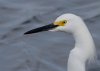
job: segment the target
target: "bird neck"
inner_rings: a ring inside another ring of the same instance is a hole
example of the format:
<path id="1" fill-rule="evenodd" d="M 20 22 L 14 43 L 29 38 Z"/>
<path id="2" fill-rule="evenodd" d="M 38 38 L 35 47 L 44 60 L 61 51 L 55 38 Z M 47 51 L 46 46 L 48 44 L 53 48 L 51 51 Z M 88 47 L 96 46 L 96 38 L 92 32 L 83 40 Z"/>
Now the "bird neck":
<path id="1" fill-rule="evenodd" d="M 81 47 L 85 48 L 89 47 L 87 48 L 95 46 L 94 45 L 94 43 L 91 35 L 88 29 L 84 23 L 80 26 L 82 27 L 78 27 L 78 31 L 77 29 L 73 34 L 73 35 L 75 39 L 75 47 L 80 47 L 83 48 Z"/>
<path id="2" fill-rule="evenodd" d="M 73 51 L 77 49 L 78 50 L 79 48 L 79 50 L 82 54 L 82 55 L 85 57 L 81 59 L 85 62 L 88 60 L 91 62 L 94 61 L 95 57 L 96 59 L 96 51 L 94 42 L 92 37 L 87 27 L 84 23 L 84 22 L 77 28 L 80 30 L 75 30 L 77 31 L 73 33 L 73 35 L 75 39 L 75 49 L 74 47 Z"/>
<path id="3" fill-rule="evenodd" d="M 94 58 L 95 52 L 94 43 L 90 33 L 87 28 L 85 24 L 84 23 L 77 27 L 78 29 L 73 32 L 73 35 L 75 39 L 75 48 L 71 50 L 68 61 L 68 71 L 85 71 L 85 63 L 86 61 Z"/>

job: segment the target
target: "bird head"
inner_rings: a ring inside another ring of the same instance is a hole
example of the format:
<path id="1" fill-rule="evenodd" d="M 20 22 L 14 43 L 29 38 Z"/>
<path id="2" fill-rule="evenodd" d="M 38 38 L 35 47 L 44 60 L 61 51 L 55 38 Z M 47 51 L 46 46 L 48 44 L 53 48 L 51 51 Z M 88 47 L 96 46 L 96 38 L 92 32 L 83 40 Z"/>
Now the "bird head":
<path id="1" fill-rule="evenodd" d="M 24 33 L 25 34 L 29 34 L 36 33 L 44 31 L 59 31 L 68 32 L 72 32 L 76 30 L 79 25 L 81 17 L 80 19 L 80 17 L 73 14 L 64 14 L 60 16 L 51 24 L 47 25 L 34 29 L 31 30 Z"/>

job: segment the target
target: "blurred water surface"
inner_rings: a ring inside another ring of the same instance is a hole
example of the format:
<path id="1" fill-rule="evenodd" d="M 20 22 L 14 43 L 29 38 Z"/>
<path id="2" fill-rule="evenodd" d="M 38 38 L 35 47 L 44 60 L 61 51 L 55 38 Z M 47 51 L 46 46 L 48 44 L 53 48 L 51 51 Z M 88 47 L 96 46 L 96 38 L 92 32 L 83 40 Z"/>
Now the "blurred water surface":
<path id="1" fill-rule="evenodd" d="M 70 50 L 74 47 L 74 41 L 73 36 L 62 32 L 46 32 L 29 35 L 25 36 L 23 33 L 30 29 L 38 27 L 43 25 L 48 24 L 52 22 L 60 15 L 64 13 L 73 13 L 82 17 L 85 21 L 92 35 L 95 42 L 97 51 L 98 59 L 95 64 L 89 65 L 87 66 L 87 70 L 90 71 L 100 71 L 100 0 L 0 0 L 0 71 L 66 71 L 67 69 L 67 61 Z"/>

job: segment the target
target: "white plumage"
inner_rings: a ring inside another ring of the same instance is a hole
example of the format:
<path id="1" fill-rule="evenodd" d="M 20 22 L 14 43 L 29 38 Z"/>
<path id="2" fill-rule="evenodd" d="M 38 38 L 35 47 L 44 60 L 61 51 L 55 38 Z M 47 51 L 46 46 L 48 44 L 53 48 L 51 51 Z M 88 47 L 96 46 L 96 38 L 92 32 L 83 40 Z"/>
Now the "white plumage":
<path id="1" fill-rule="evenodd" d="M 86 71 L 85 68 L 85 63 L 88 61 L 92 62 L 92 60 L 93 62 L 96 56 L 96 51 L 93 39 L 87 27 L 84 22 L 80 17 L 73 14 L 64 14 L 60 16 L 59 16 L 52 25 L 49 25 L 34 29 L 29 31 L 24 34 L 28 34 L 35 33 L 42 31 L 48 31 L 46 30 L 53 31 L 62 31 L 67 33 L 67 32 L 72 34 L 75 39 L 75 46 L 70 52 L 68 60 L 67 71 Z"/>
<path id="2" fill-rule="evenodd" d="M 61 26 L 54 29 L 51 31 L 59 31 L 57 30 L 61 31 L 68 32 L 72 34 L 75 39 L 75 46 L 70 52 L 68 60 L 68 65 L 67 69 L 69 69 L 66 71 L 85 71 L 85 64 L 87 60 L 92 61 L 94 61 L 95 57 L 95 51 L 96 53 L 94 42 L 90 33 L 84 22 L 80 17 L 73 14 L 64 14 L 62 15 L 55 20 L 57 21 L 65 19 L 69 22 L 64 26 Z"/>
<path id="3" fill-rule="evenodd" d="M 75 39 L 75 46 L 70 52 L 70 54 L 68 60 L 68 71 L 85 71 L 85 64 L 87 60 L 92 61 L 90 62 L 94 61 L 95 57 L 95 51 L 96 53 L 94 42 L 90 33 L 84 22 L 80 17 L 73 14 L 64 14 L 62 15 L 55 20 L 57 21 L 65 19 L 69 22 L 64 26 L 61 26 L 54 29 L 51 31 L 62 31 L 71 33 Z"/>

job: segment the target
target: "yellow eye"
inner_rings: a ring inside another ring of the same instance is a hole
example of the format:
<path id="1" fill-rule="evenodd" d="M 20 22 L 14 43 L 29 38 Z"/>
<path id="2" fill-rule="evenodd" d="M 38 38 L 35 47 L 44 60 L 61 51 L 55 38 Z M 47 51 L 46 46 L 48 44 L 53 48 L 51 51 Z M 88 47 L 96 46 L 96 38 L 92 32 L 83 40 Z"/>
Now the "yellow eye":
<path id="1" fill-rule="evenodd" d="M 55 25 L 64 26 L 67 22 L 67 20 L 61 20 L 63 21 L 54 22 Z"/>
<path id="2" fill-rule="evenodd" d="M 67 20 L 64 20 L 63 23 L 66 24 L 67 22 Z"/>

